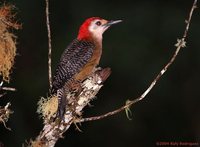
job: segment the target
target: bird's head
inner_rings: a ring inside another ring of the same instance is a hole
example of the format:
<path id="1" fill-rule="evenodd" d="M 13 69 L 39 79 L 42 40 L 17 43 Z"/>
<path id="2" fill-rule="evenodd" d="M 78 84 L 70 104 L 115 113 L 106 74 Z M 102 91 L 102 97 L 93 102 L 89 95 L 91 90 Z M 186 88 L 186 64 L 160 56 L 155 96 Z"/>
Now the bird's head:
<path id="1" fill-rule="evenodd" d="M 101 18 L 99 17 L 93 17 L 86 19 L 82 25 L 81 26 L 79 30 L 78 39 L 81 40 L 89 40 L 94 39 L 98 41 L 101 41 L 102 40 L 102 36 L 103 34 L 111 25 L 116 24 L 122 21 L 123 20 L 119 20 L 113 21 L 114 20 L 109 21 Z"/>

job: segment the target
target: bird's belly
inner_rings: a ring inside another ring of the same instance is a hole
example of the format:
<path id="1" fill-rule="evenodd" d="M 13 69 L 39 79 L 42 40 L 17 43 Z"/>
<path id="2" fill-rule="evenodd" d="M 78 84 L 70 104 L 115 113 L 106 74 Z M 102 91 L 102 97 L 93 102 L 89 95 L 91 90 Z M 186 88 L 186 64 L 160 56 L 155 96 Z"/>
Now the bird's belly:
<path id="1" fill-rule="evenodd" d="M 94 69 L 99 63 L 101 56 L 102 52 L 101 48 L 99 49 L 95 49 L 93 54 L 91 58 L 87 64 L 85 65 L 84 66 L 80 71 L 80 72 L 75 75 L 74 78 L 75 80 L 82 81 L 86 79 L 89 75 L 91 75 L 94 70 Z"/>

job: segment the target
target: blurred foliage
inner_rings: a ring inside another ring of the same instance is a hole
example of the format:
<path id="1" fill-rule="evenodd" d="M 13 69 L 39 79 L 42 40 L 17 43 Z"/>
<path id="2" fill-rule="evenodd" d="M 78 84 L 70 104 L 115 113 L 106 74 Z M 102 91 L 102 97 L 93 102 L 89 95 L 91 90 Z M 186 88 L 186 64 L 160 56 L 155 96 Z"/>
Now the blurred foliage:
<path id="1" fill-rule="evenodd" d="M 118 0 L 114 1 L 100 0 L 102 1 L 92 0 L 77 1 L 71 0 L 52 0 L 50 3 L 50 17 L 52 33 L 53 53 L 53 68 L 54 70 L 62 52 L 71 41 L 76 37 L 80 24 L 87 18 L 93 16 L 99 16 L 106 19 L 123 19 L 123 23 L 116 25 L 111 28 L 104 34 L 103 49 L 103 56 L 100 64 L 103 68 L 108 66 L 112 68 L 112 72 L 111 76 L 105 83 L 96 100 L 92 102 L 93 107 L 89 107 L 84 110 L 84 116 L 91 116 L 104 113 L 119 107 L 128 99 L 135 98 L 141 94 L 168 60 L 174 51 L 174 45 L 176 41 L 183 34 L 186 19 L 193 1 L 170 0 L 166 1 L 162 0 Z M 82 124 L 81 129 L 83 133 L 77 132 L 73 126 L 65 135 L 65 139 L 59 141 L 57 146 L 88 146 L 104 147 L 113 146 L 117 147 L 126 146 L 147 147 L 154 146 L 159 141 L 190 141 L 194 142 L 199 140 L 200 133 L 200 96 L 199 92 L 200 74 L 200 43 L 199 39 L 200 33 L 200 17 L 198 8 L 194 13 L 191 24 L 187 42 L 187 47 L 182 50 L 175 62 L 145 99 L 131 108 L 133 116 L 131 121 L 127 120 L 125 113 L 121 113 L 106 119 Z M 47 96 L 48 94 L 47 44 L 47 32 L 45 22 L 45 2 L 42 0 L 10 0 L 11 3 L 15 4 L 19 11 L 19 19 L 23 24 L 23 29 L 18 32 L 18 54 L 12 77 L 11 84 L 19 90 L 15 93 L 7 94 L 8 98 L 16 97 L 10 100 L 15 113 L 11 117 L 8 124 L 12 129 L 11 133 L 0 126 L 1 133 L 0 140 L 6 147 L 21 146 L 25 139 L 33 138 L 38 134 L 42 127 L 42 121 L 36 112 L 37 108 L 37 103 L 41 96 Z"/>

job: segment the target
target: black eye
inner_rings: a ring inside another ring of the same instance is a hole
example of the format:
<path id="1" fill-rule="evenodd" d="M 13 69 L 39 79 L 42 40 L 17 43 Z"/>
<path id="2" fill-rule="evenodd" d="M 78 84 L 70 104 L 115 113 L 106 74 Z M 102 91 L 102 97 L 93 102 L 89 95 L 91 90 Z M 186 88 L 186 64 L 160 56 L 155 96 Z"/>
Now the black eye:
<path id="1" fill-rule="evenodd" d="M 98 26 L 102 25 L 101 24 L 100 20 L 99 22 L 98 20 L 95 24 Z"/>

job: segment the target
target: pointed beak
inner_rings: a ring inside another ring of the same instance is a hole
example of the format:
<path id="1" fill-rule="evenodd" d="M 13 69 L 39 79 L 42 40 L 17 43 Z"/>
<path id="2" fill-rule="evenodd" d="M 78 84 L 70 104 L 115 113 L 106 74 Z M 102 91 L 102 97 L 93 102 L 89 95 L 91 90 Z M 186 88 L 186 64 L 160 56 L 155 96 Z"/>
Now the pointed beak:
<path id="1" fill-rule="evenodd" d="M 114 20 L 116 21 L 110 20 L 112 21 L 109 21 L 105 24 L 102 26 L 109 27 L 114 24 L 116 24 L 122 22 L 122 20 Z"/>

